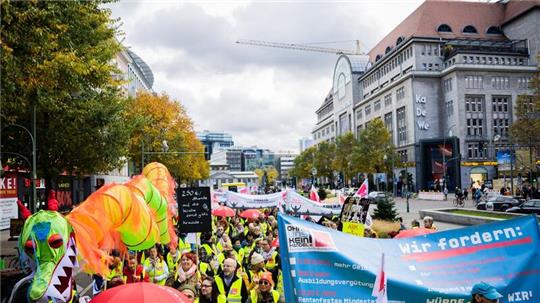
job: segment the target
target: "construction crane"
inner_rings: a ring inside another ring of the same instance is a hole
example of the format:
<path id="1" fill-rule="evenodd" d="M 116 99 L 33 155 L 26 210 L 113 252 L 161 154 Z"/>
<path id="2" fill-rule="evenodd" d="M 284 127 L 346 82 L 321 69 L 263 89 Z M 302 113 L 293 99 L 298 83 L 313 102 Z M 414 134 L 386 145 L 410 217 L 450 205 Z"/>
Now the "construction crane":
<path id="1" fill-rule="evenodd" d="M 356 51 L 335 48 L 331 48 L 314 46 L 306 44 L 287 43 L 275 42 L 264 41 L 258 40 L 239 40 L 235 43 L 240 44 L 259 46 L 290 49 L 317 52 L 332 53 L 340 55 L 342 54 L 349 55 L 365 55 L 365 53 L 360 50 L 360 45 L 359 40 L 354 40 L 356 43 Z"/>

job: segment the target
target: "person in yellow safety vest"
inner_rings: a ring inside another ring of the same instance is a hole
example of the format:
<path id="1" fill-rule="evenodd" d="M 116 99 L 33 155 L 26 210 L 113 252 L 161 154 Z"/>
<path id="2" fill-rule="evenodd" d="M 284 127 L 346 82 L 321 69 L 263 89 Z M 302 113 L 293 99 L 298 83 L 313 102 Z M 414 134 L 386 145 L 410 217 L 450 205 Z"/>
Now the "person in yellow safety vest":
<path id="1" fill-rule="evenodd" d="M 275 269 L 277 267 L 279 267 L 279 257 L 278 253 L 275 248 L 270 246 L 270 244 L 267 239 L 263 239 L 259 241 L 259 244 L 262 250 L 261 253 L 265 261 L 265 265 L 266 269 L 271 271 Z"/>
<path id="2" fill-rule="evenodd" d="M 237 261 L 232 258 L 228 258 L 224 260 L 223 270 L 220 274 L 215 276 L 215 282 L 218 290 L 220 294 L 225 295 L 228 303 L 242 303 L 246 301 L 249 295 L 248 290 L 243 280 L 237 273 Z"/>
<path id="3" fill-rule="evenodd" d="M 250 268 L 243 277 L 246 284 L 249 290 L 256 288 L 259 280 L 260 275 L 266 271 L 264 258 L 258 253 L 254 252 L 251 257 L 250 261 L 251 265 Z"/>
<path id="4" fill-rule="evenodd" d="M 223 266 L 224 262 L 225 259 L 230 257 L 234 259 L 236 259 L 236 253 L 233 249 L 233 247 L 231 243 L 229 242 L 230 243 L 226 243 L 223 245 L 223 249 L 221 253 L 217 255 L 217 260 L 219 265 L 219 269 L 222 270 L 223 270 Z"/>
<path id="5" fill-rule="evenodd" d="M 200 294 L 198 303 L 228 303 L 225 295 L 220 294 L 216 285 L 214 278 L 208 276 L 203 279 L 201 283 Z"/>
<path id="6" fill-rule="evenodd" d="M 186 239 L 187 235 L 185 234 L 180 234 L 179 238 L 178 236 L 179 241 L 178 242 L 178 246 L 177 250 L 180 252 L 182 252 L 185 250 L 191 250 L 191 244 L 187 242 L 186 243 Z"/>
<path id="7" fill-rule="evenodd" d="M 212 241 L 212 233 L 206 232 L 201 234 L 201 239 L 202 243 L 203 243 L 198 251 L 199 253 L 199 261 L 200 259 L 199 268 L 201 273 L 205 275 L 213 275 L 210 269 L 210 265 L 214 258 L 217 256 L 215 247 Z"/>
<path id="8" fill-rule="evenodd" d="M 196 288 L 197 288 L 201 280 L 200 274 L 197 268 L 197 256 L 192 252 L 184 252 L 182 254 L 180 266 L 178 267 L 176 277 L 176 282 L 174 285 L 174 287 L 178 288 L 186 284 L 188 284 Z"/>
<path id="9" fill-rule="evenodd" d="M 181 255 L 176 248 L 172 247 L 171 246 L 168 255 L 167 253 L 166 259 L 170 276 L 175 275 L 178 265 L 179 264 Z"/>
<path id="10" fill-rule="evenodd" d="M 274 284 L 271 272 L 266 272 L 261 274 L 258 283 L 258 287 L 252 290 L 251 290 L 249 298 L 245 303 L 267 303 L 271 302 L 276 303 L 280 303 L 285 302 L 283 296 L 277 291 L 273 289 Z"/>
<path id="11" fill-rule="evenodd" d="M 240 266 L 243 266 L 244 259 L 245 255 L 245 251 L 242 247 L 240 239 L 236 238 L 234 239 L 232 239 L 234 254 Z"/>
<path id="12" fill-rule="evenodd" d="M 165 285 L 166 280 L 168 277 L 169 273 L 167 264 L 163 258 L 158 252 L 156 247 L 152 247 L 149 251 L 149 256 L 144 262 L 143 266 L 146 273 L 148 274 L 150 282 L 160 285 Z"/>

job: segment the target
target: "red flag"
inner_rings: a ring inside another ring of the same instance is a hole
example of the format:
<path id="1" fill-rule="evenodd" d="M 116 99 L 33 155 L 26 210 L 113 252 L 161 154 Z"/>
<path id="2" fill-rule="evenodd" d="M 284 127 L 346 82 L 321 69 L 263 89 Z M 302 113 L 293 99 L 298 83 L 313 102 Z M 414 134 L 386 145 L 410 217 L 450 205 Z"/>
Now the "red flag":
<path id="1" fill-rule="evenodd" d="M 320 202 L 320 198 L 315 187 L 312 185 L 310 192 L 310 199 L 317 202 Z"/>
<path id="2" fill-rule="evenodd" d="M 355 197 L 359 197 L 362 198 L 367 197 L 368 193 L 368 179 L 366 178 L 360 187 L 354 195 Z"/>
<path id="3" fill-rule="evenodd" d="M 249 194 L 249 192 L 248 187 L 243 187 L 245 188 L 240 189 L 239 193 L 244 194 Z"/>
<path id="4" fill-rule="evenodd" d="M 343 205 L 346 199 L 345 195 L 341 194 L 339 194 L 339 204 L 342 205 Z"/>
<path id="5" fill-rule="evenodd" d="M 388 303 L 387 292 L 387 278 L 384 269 L 385 258 L 385 254 L 383 252 L 382 254 L 381 265 L 380 269 L 377 274 L 374 284 L 372 292 L 372 296 L 376 297 L 376 303 Z"/>

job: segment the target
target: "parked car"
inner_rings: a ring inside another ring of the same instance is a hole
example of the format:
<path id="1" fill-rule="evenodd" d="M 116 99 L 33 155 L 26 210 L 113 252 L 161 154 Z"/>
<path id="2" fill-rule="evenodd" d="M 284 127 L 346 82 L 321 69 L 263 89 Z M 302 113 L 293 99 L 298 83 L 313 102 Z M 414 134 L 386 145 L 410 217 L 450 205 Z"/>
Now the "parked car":
<path id="1" fill-rule="evenodd" d="M 532 199 L 523 203 L 518 206 L 512 207 L 506 210 L 506 212 L 512 213 L 531 214 L 535 214 L 540 215 L 540 199 Z"/>
<path id="2" fill-rule="evenodd" d="M 500 196 L 495 196 L 491 197 L 484 201 L 478 203 L 476 209 L 481 210 L 488 210 L 501 211 L 503 212 L 512 207 L 520 205 L 520 201 L 512 197 L 499 195 Z"/>
<path id="3" fill-rule="evenodd" d="M 388 197 L 388 193 L 384 192 L 377 191 L 373 191 L 368 194 L 368 199 L 372 199 L 372 203 L 377 203 L 381 200 L 387 199 Z"/>

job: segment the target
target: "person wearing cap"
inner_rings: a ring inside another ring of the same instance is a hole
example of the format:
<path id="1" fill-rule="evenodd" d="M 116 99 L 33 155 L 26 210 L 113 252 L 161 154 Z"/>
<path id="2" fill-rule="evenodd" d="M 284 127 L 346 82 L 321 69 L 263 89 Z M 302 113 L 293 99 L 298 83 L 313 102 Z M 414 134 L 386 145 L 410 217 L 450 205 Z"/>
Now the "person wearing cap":
<path id="1" fill-rule="evenodd" d="M 244 281 L 237 273 L 237 261 L 233 258 L 226 258 L 223 263 L 223 270 L 220 274 L 215 276 L 215 283 L 220 294 L 226 296 L 227 302 L 232 303 L 241 303 L 246 301 L 249 295 L 246 285 Z"/>
<path id="2" fill-rule="evenodd" d="M 285 302 L 283 296 L 280 295 L 279 292 L 273 289 L 274 283 L 271 272 L 265 272 L 260 275 L 257 288 L 251 290 L 249 298 L 245 303 L 272 303 Z"/>
<path id="3" fill-rule="evenodd" d="M 484 282 L 481 282 L 474 285 L 471 292 L 472 298 L 471 303 L 494 303 L 499 302 L 499 299 L 503 297 L 495 288 L 489 284 Z"/>
<path id="4" fill-rule="evenodd" d="M 178 290 L 187 297 L 190 301 L 191 302 L 198 302 L 198 293 L 196 289 L 196 288 L 191 285 L 187 284 L 186 284 L 179 287 Z"/>
<path id="5" fill-rule="evenodd" d="M 262 273 L 266 272 L 265 263 L 263 256 L 258 253 L 254 252 L 253 252 L 251 256 L 250 261 L 251 265 L 249 269 L 246 273 L 245 279 L 247 278 L 246 284 L 248 285 L 248 289 L 251 290 L 255 288 L 256 288 L 259 278 Z"/>
<path id="6" fill-rule="evenodd" d="M 437 229 L 433 223 L 435 222 L 431 216 L 426 216 L 423 218 L 424 228 L 433 230 L 437 230 Z"/>

